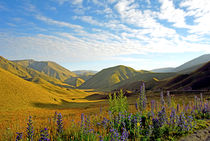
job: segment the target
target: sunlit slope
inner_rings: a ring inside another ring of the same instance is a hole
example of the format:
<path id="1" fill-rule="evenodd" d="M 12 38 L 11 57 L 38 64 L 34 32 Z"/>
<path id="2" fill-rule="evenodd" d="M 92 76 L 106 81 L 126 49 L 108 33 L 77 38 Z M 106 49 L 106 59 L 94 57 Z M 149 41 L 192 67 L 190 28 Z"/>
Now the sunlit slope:
<path id="1" fill-rule="evenodd" d="M 17 109 L 33 107 L 33 103 L 39 102 L 37 103 L 56 103 L 58 102 L 54 101 L 54 95 L 50 93 L 41 87 L 35 84 L 22 79 L 15 75 L 0 68 L 0 109 L 3 110 Z"/>
<path id="2" fill-rule="evenodd" d="M 121 87 L 137 81 L 148 81 L 153 79 L 154 77 L 158 79 L 162 79 L 172 76 L 170 75 L 175 75 L 172 73 L 154 73 L 147 71 L 137 71 L 132 68 L 120 65 L 120 66 L 113 67 L 105 69 L 99 72 L 91 78 L 81 85 L 81 88 L 89 88 L 107 90 L 111 90 L 121 88 Z"/>
<path id="3" fill-rule="evenodd" d="M 109 88 L 118 83 L 122 81 L 130 78 L 135 76 L 136 75 L 136 71 L 133 69 L 132 68 L 120 65 L 121 66 L 117 66 L 105 69 L 101 71 L 96 74 L 91 78 L 81 85 L 81 88 L 91 88 L 100 89 Z"/>
<path id="4" fill-rule="evenodd" d="M 160 87 L 171 90 L 177 89 L 184 90 L 195 90 L 206 89 L 210 89 L 210 62 L 207 63 L 195 71 L 189 74 L 185 74 L 179 75 L 169 80 L 164 83 L 160 84 L 156 89 L 160 88 Z"/>
<path id="5" fill-rule="evenodd" d="M 65 68 L 54 62 L 48 61 L 42 61 L 26 60 L 14 60 L 16 61 L 12 61 L 14 62 L 25 67 L 31 68 L 40 72 L 42 72 L 49 76 L 60 80 L 63 81 L 72 77 L 74 77 L 78 76 L 74 73 Z"/>
<path id="6" fill-rule="evenodd" d="M 72 88 L 74 86 L 66 85 L 68 84 L 63 84 L 60 80 L 50 77 L 49 76 L 45 74 L 30 68 L 26 67 L 23 66 L 8 60 L 0 56 L 0 68 L 1 68 L 14 74 L 26 80 L 31 81 L 37 83 L 39 82 L 37 81 L 33 81 L 36 79 L 45 80 L 47 82 L 52 84 L 56 86 Z"/>

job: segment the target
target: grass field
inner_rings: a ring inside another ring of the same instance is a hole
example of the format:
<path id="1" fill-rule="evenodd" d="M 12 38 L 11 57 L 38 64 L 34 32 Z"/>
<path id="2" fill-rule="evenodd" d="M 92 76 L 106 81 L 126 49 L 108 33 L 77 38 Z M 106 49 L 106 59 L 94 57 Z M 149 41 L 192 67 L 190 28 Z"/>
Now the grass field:
<path id="1" fill-rule="evenodd" d="M 26 132 L 28 117 L 32 115 L 33 121 L 33 125 L 36 133 L 38 133 L 40 129 L 42 129 L 46 127 L 50 129 L 55 125 L 54 120 L 55 112 L 62 113 L 63 118 L 64 128 L 66 130 L 74 124 L 78 124 L 81 120 L 81 114 L 83 113 L 90 116 L 95 117 L 101 117 L 106 116 L 107 118 L 109 108 L 109 104 L 107 99 L 100 99 L 106 95 L 99 92 L 94 92 L 94 90 L 82 90 L 90 93 L 83 95 L 85 94 L 78 95 L 74 97 L 69 98 L 68 101 L 62 101 L 61 103 L 49 104 L 38 103 L 34 103 L 33 107 L 27 109 L 11 110 L 12 109 L 6 110 L 1 110 L 0 113 L 1 114 L 0 121 L 0 139 L 10 139 L 14 140 L 16 137 L 16 132 Z M 189 103 L 189 101 L 193 101 L 195 95 L 200 96 L 197 94 L 177 94 L 173 96 L 175 102 L 180 104 L 180 105 Z M 135 104 L 139 94 L 133 94 L 128 96 L 129 111 L 135 113 L 136 111 Z M 160 101 L 160 94 L 158 93 L 147 92 L 147 98 L 148 104 L 152 100 Z M 210 95 L 209 93 L 204 93 L 203 96 L 204 99 L 209 99 Z"/>

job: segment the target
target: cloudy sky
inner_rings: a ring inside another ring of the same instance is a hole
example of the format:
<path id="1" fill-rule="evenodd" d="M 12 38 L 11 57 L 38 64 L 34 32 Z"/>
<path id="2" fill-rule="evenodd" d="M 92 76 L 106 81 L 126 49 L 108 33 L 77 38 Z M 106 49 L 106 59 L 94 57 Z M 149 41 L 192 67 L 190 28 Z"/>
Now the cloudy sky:
<path id="1" fill-rule="evenodd" d="M 104 68 L 122 64 L 138 69 L 146 69 L 148 70 L 162 67 L 177 66 L 187 61 L 203 54 L 210 53 L 210 0 L 30 0 L 0 0 L 0 55 L 9 59 L 24 59 L 47 60 L 54 61 L 62 65 L 71 70 L 85 69 L 92 70 L 100 70 Z"/>

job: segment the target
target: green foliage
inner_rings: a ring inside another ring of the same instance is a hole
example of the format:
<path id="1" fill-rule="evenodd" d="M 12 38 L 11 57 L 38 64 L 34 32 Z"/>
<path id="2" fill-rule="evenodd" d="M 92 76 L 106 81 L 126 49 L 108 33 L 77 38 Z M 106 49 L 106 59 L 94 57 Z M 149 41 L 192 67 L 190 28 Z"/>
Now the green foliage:
<path id="1" fill-rule="evenodd" d="M 125 114 L 127 112 L 128 108 L 128 103 L 126 95 L 125 97 L 122 90 L 120 90 L 120 91 L 117 96 L 116 92 L 115 94 L 114 92 L 113 97 L 110 93 L 109 96 L 109 109 L 113 115 L 115 115 L 120 114 L 118 113 Z"/>

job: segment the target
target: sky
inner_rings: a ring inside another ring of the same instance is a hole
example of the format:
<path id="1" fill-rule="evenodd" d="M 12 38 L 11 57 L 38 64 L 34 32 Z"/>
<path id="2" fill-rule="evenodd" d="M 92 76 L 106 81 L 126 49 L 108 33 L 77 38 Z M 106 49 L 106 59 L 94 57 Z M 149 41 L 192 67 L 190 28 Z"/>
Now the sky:
<path id="1" fill-rule="evenodd" d="M 210 0 L 0 0 L 0 55 L 11 60 L 32 59 L 40 61 L 54 61 L 71 70 L 98 70 L 118 65 L 124 65 L 132 67 L 137 70 L 143 69 L 148 70 L 165 67 L 176 67 L 192 59 L 201 55 L 210 53 Z"/>

